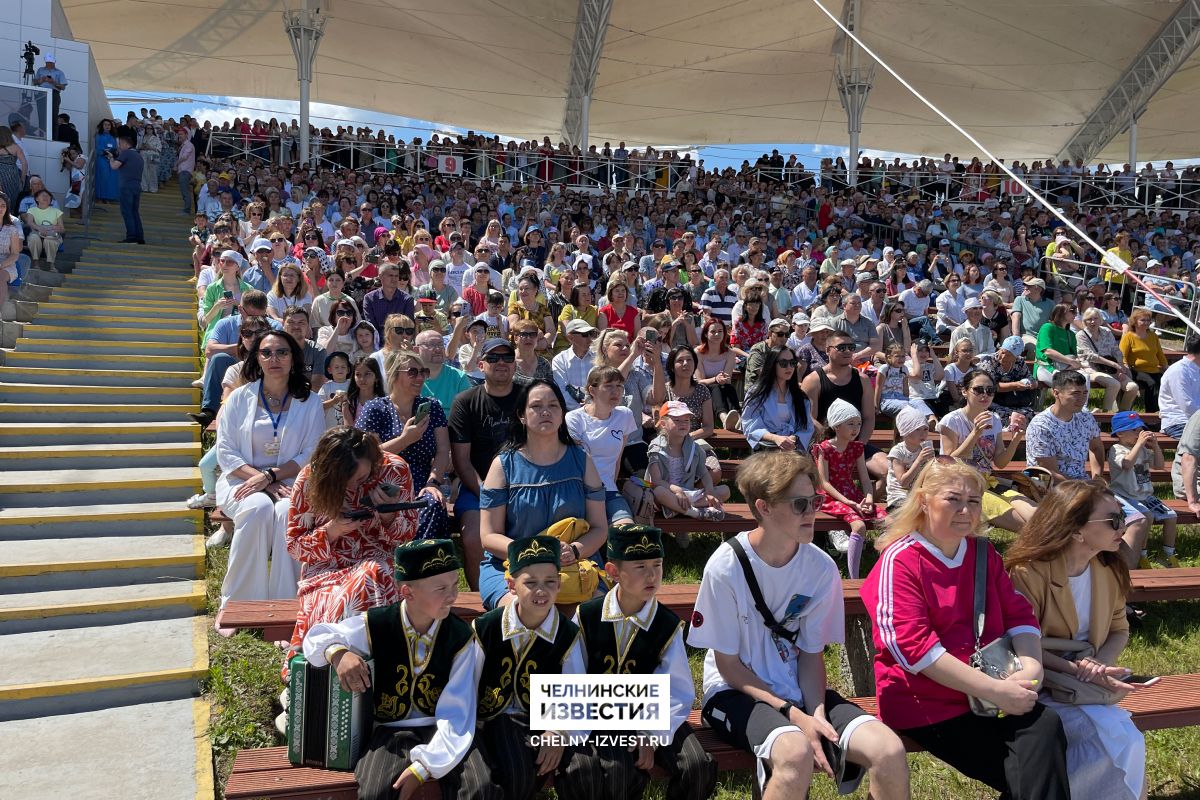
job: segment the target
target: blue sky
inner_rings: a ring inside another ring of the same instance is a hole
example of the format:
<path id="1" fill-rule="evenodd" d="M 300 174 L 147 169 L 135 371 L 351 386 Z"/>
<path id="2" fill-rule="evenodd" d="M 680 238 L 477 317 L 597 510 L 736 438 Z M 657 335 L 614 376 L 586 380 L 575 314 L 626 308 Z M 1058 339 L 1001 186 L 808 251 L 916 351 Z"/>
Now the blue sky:
<path id="1" fill-rule="evenodd" d="M 137 111 L 142 107 L 153 107 L 165 118 L 178 118 L 183 114 L 218 123 L 244 116 L 267 118 L 274 116 L 289 119 L 298 117 L 298 103 L 285 101 L 240 97 L 197 95 L 186 97 L 161 93 L 110 90 L 108 94 L 115 116 L 122 119 L 129 110 Z M 434 133 L 456 133 L 462 129 L 411 118 L 321 103 L 312 103 L 310 111 L 312 122 L 320 127 L 354 124 L 381 128 L 407 140 L 417 136 L 427 139 Z M 823 157 L 846 156 L 846 147 L 778 143 L 764 144 L 704 146 L 694 149 L 707 166 L 740 166 L 743 160 L 753 161 L 774 148 L 785 154 L 795 153 L 807 167 L 815 169 Z M 687 150 L 687 143 L 661 143 L 672 147 L 681 145 Z M 890 157 L 895 154 L 879 152 L 879 157 Z M 873 158 L 877 151 L 867 151 Z M 547 132 L 553 140 L 555 132 Z"/>

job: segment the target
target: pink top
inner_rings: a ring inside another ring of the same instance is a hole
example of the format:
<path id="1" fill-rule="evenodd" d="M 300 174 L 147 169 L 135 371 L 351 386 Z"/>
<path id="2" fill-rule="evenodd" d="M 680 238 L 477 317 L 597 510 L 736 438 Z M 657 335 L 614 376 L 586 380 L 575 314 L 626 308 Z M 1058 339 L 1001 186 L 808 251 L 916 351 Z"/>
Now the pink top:
<path id="1" fill-rule="evenodd" d="M 926 726 L 970 712 L 967 696 L 920 674 L 946 652 L 967 664 L 974 649 L 973 616 L 975 547 L 988 547 L 988 582 L 982 643 L 986 645 L 1003 634 L 1040 633 L 1038 622 L 1030 603 L 1014 589 L 1000 556 L 984 538 L 971 537 L 963 540 L 957 553 L 951 559 L 915 532 L 890 544 L 862 585 L 861 597 L 872 618 L 873 638 L 876 649 L 875 674 L 880 720 L 897 730 Z"/>

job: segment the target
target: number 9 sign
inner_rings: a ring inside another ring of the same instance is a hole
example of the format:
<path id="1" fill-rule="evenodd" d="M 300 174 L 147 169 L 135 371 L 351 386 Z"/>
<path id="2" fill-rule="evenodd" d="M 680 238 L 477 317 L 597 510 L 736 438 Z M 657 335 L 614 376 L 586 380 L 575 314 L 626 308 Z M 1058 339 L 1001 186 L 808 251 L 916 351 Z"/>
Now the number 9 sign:
<path id="1" fill-rule="evenodd" d="M 453 155 L 440 155 L 438 161 L 438 173 L 445 174 L 457 175 L 461 174 L 461 163 L 457 156 Z"/>

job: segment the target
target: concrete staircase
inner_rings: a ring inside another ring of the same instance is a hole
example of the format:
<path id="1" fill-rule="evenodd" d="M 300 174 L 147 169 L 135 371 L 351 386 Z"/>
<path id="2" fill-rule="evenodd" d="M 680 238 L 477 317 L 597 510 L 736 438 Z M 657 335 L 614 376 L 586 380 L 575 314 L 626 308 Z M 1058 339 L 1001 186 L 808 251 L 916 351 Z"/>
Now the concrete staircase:
<path id="1" fill-rule="evenodd" d="M 191 386 L 200 368 L 187 232 L 191 220 L 178 214 L 178 193 L 170 186 L 142 199 L 147 246 L 116 244 L 125 234 L 116 206 L 99 207 L 91 224 L 90 237 L 74 265 L 58 261 L 65 275 L 33 270 L 16 304 L 17 323 L 5 323 L 0 358 L 0 797 L 27 800 L 82 798 L 212 799 L 213 792 L 207 706 L 199 699 L 199 682 L 208 672 L 202 512 L 186 510 L 184 500 L 199 489 L 200 429 L 183 415 L 197 407 L 200 392 Z M 83 237 L 82 225 L 68 225 L 68 237 Z"/>

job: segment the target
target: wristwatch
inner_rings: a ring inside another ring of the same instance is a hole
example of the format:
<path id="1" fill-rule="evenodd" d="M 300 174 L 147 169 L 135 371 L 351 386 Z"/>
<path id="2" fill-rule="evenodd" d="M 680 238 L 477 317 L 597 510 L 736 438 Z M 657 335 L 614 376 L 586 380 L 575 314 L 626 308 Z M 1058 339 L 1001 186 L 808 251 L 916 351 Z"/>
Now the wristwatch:
<path id="1" fill-rule="evenodd" d="M 790 720 L 790 711 L 794 708 L 794 704 L 791 702 L 786 702 L 780 706 L 778 710 L 781 715 Z"/>
<path id="2" fill-rule="evenodd" d="M 580 549 L 577 543 L 574 542 L 570 543 L 570 547 L 577 561 L 581 559 Z"/>
<path id="3" fill-rule="evenodd" d="M 269 478 L 270 484 L 277 482 L 277 474 L 275 468 L 268 468 L 262 472 Z"/>

